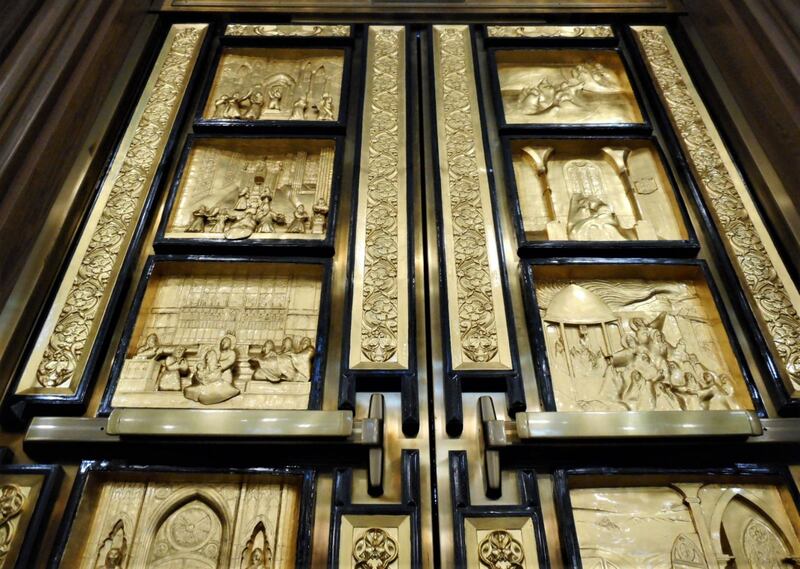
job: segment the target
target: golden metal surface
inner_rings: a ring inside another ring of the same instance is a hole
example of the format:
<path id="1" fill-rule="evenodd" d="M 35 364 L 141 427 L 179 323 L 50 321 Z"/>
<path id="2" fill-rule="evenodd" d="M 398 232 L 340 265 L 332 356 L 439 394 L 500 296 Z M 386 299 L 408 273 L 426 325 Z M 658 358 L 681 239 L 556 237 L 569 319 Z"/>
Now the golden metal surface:
<path id="1" fill-rule="evenodd" d="M 179 410 L 141 409 L 115 409 L 110 415 L 106 432 L 110 435 L 120 435 L 198 437 L 288 437 L 292 438 L 303 437 L 341 438 L 350 436 L 353 432 L 353 413 L 349 411 L 269 410 L 229 410 L 207 409 Z"/>
<path id="2" fill-rule="evenodd" d="M 777 487 L 765 484 L 715 483 L 714 477 L 688 481 L 677 477 L 667 486 L 649 486 L 642 480 L 629 486 L 595 487 L 574 487 L 569 491 L 583 565 L 594 567 L 627 567 L 654 566 L 715 568 L 728 566 L 760 568 L 786 566 L 785 561 L 797 559 L 800 552 L 798 530 L 787 511 L 795 508 L 790 501 L 786 502 Z"/>
<path id="3" fill-rule="evenodd" d="M 519 26 L 505 25 L 490 25 L 486 27 L 488 37 L 494 38 L 613 38 L 613 31 L 611 27 L 606 25 L 584 26 L 552 25 L 523 25 Z"/>
<path id="4" fill-rule="evenodd" d="M 296 537 L 300 506 L 300 478 L 296 477 L 266 475 L 121 473 L 92 473 L 82 495 L 61 567 L 87 569 L 125 567 L 221 567 L 233 569 L 271 567 L 289 568 L 294 566 Z"/>
<path id="5" fill-rule="evenodd" d="M 275 24 L 227 24 L 225 30 L 225 35 L 229 36 L 284 37 L 349 37 L 351 33 L 351 26 L 347 25 Z"/>
<path id="6" fill-rule="evenodd" d="M 319 264 L 190 262 L 156 263 L 141 304 L 112 401 L 113 407 L 201 408 L 209 405 L 229 409 L 302 409 L 307 407 L 316 354 L 316 340 L 322 288 L 323 269 Z"/>
<path id="7" fill-rule="evenodd" d="M 349 365 L 353 369 L 408 369 L 409 339 L 408 262 L 406 136 L 406 95 L 405 28 L 401 26 L 370 26 L 368 32 L 367 57 L 357 213 L 354 244 L 353 293 Z"/>
<path id="8" fill-rule="evenodd" d="M 0 569 L 15 568 L 18 555 L 39 496 L 44 479 L 42 474 L 23 474 L 0 474 Z"/>
<path id="9" fill-rule="evenodd" d="M 19 382 L 16 393 L 23 394 L 72 395 L 82 375 L 91 344 L 94 340 L 147 194 L 197 58 L 202 41 L 208 28 L 207 24 L 176 24 L 171 28 L 144 92 L 150 95 L 141 99 L 118 150 L 82 234 Z"/>
<path id="10" fill-rule="evenodd" d="M 556 406 L 559 411 L 660 411 L 753 409 L 745 381 L 705 279 L 699 267 L 691 265 L 572 265 L 534 266 L 535 290 L 545 341 Z"/>
<path id="11" fill-rule="evenodd" d="M 621 59 L 616 52 L 608 50 L 562 50 L 503 50 L 496 52 L 497 69 L 505 119 L 508 124 L 600 124 L 641 123 L 643 119 Z"/>
<path id="12" fill-rule="evenodd" d="M 433 31 L 435 96 L 443 225 L 442 230 L 446 272 L 452 366 L 454 370 L 510 370 L 513 366 L 511 356 L 494 222 L 483 147 L 481 118 L 479 111 L 469 27 L 456 25 L 435 25 Z"/>
<path id="13" fill-rule="evenodd" d="M 411 533 L 411 521 L 409 516 L 395 515 L 361 515 L 345 514 L 341 519 L 338 569 L 350 569 L 354 567 L 362 567 L 372 569 L 412 569 L 411 550 L 412 546 Z"/>
<path id="14" fill-rule="evenodd" d="M 165 238 L 242 240 L 297 239 L 324 239 L 326 235 L 334 169 L 335 143 L 333 139 L 239 139 L 227 138 L 198 138 L 191 149 L 165 233 Z"/>
<path id="15" fill-rule="evenodd" d="M 596 139 L 533 139 L 512 141 L 511 155 L 526 240 L 626 241 L 631 240 L 687 240 L 676 198 L 661 160 L 651 142 L 642 140 Z"/>
<path id="16" fill-rule="evenodd" d="M 757 415 L 751 411 L 665 411 L 657 414 L 646 412 L 518 412 L 515 417 L 516 434 L 521 440 L 612 438 L 700 437 L 715 436 L 758 436 L 763 432 Z"/>
<path id="17" fill-rule="evenodd" d="M 262 48 L 228 48 L 223 49 L 214 79 L 212 88 L 203 113 L 204 118 L 258 121 L 287 120 L 335 121 L 339 115 L 345 50 L 286 49 Z"/>
<path id="18" fill-rule="evenodd" d="M 788 391 L 795 396 L 800 395 L 800 293 L 783 263 L 767 228 L 741 175 L 738 171 L 692 81 L 665 27 L 633 26 L 635 35 L 691 167 L 719 228 L 725 246 L 755 313 L 781 365 L 779 371 Z"/>
<path id="19" fill-rule="evenodd" d="M 539 569 L 538 552 L 533 521 L 530 517 L 494 516 L 466 518 L 464 523 L 467 564 L 469 568 L 504 569 L 510 567 L 517 569 Z"/>

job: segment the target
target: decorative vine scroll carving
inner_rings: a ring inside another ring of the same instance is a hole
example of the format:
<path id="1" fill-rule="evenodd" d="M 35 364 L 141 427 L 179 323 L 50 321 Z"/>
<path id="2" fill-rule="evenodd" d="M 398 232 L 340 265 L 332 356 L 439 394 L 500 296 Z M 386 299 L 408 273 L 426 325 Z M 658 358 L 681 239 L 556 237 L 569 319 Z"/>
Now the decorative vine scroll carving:
<path id="1" fill-rule="evenodd" d="M 133 135 L 130 145 L 122 159 L 122 165 L 113 183 L 106 204 L 94 229 L 89 243 L 37 369 L 36 380 L 41 387 L 52 388 L 71 383 L 78 363 L 89 342 L 89 335 L 103 300 L 113 286 L 113 273 L 128 237 L 136 222 L 137 206 L 151 179 L 161 157 L 160 149 L 172 123 L 175 110 L 182 100 L 183 88 L 192 69 L 196 47 L 205 32 L 205 26 L 186 26 L 179 29 L 173 39 Z"/>
<path id="2" fill-rule="evenodd" d="M 669 49 L 666 29 L 641 28 L 636 30 L 647 60 L 683 143 L 724 238 L 732 254 L 731 258 L 744 276 L 744 282 L 771 336 L 778 355 L 794 388 L 800 391 L 800 318 L 766 248 L 759 231 L 754 224 L 737 190 L 733 176 L 739 176 L 727 167 L 692 96 L 686 79 Z"/>
<path id="3" fill-rule="evenodd" d="M 452 225 L 453 244 L 458 312 L 449 317 L 458 318 L 462 355 L 472 362 L 490 362 L 498 354 L 499 344 L 496 318 L 494 310 L 492 280 L 489 261 L 485 218 L 479 177 L 480 167 L 475 146 L 481 135 L 474 130 L 472 114 L 478 112 L 471 102 L 468 68 L 468 59 L 472 55 L 468 52 L 461 27 L 440 26 L 442 107 L 440 111 L 444 119 L 444 136 L 446 143 L 443 159 L 448 172 L 448 187 L 443 188 L 443 200 L 449 200 L 451 218 L 444 223 Z"/>

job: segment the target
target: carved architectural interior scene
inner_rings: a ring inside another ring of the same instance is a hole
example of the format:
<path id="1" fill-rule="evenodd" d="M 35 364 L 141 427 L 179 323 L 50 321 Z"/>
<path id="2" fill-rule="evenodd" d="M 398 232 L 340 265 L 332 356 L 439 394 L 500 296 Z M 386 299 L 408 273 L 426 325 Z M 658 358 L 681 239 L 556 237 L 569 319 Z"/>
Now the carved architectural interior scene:
<path id="1" fill-rule="evenodd" d="M 411 524 L 410 517 L 406 515 L 380 515 L 366 514 L 362 515 L 346 514 L 341 517 L 338 569 L 405 569 L 411 567 Z"/>
<path id="2" fill-rule="evenodd" d="M 616 52 L 608 50 L 501 50 L 496 52 L 497 69 L 502 101 L 506 123 L 557 124 L 618 124 L 641 123 L 643 118 L 621 59 Z"/>
<path id="3" fill-rule="evenodd" d="M 674 192 L 656 149 L 650 141 L 627 139 L 540 139 L 536 140 L 513 140 L 511 146 L 513 168 L 525 239 L 532 241 L 550 240 L 599 241 L 683 240 L 687 238 Z"/>
<path id="4" fill-rule="evenodd" d="M 469 517 L 465 519 L 465 539 L 467 566 L 476 569 L 539 569 L 539 563 L 533 521 L 530 517 L 492 517 Z"/>
<path id="5" fill-rule="evenodd" d="M 323 239 L 327 233 L 334 165 L 335 144 L 334 140 L 253 138 L 199 138 L 194 141 L 178 189 L 174 207 L 169 217 L 165 238 L 197 238 L 235 240 L 254 239 Z"/>
<path id="6" fill-rule="evenodd" d="M 705 481 L 680 482 L 650 486 L 573 488 L 569 492 L 583 567 L 589 569 L 661 568 L 668 569 L 781 569 L 795 567 L 800 560 L 800 544 L 798 540 L 797 515 L 787 491 L 774 485 L 730 482 L 716 483 L 710 479 Z"/>
<path id="7" fill-rule="evenodd" d="M 7 569 L 15 567 L 19 550 L 25 537 L 25 533 L 41 490 L 42 480 L 41 475 L 11 474 L 2 474 L 0 478 L 0 569 Z"/>
<path id="8" fill-rule="evenodd" d="M 558 411 L 605 411 L 728 410 L 753 408 L 743 376 L 707 284 L 699 267 L 692 265 L 620 265 L 564 266 L 534 266 L 535 290 L 556 406 Z"/>
<path id="9" fill-rule="evenodd" d="M 343 76 L 344 50 L 326 49 L 225 48 L 222 53 L 209 97 L 203 113 L 203 118 L 254 121 L 292 120 L 319 121 L 335 121 L 339 116 Z"/>
<path id="10" fill-rule="evenodd" d="M 295 563 L 301 495 L 299 479 L 269 475 L 201 474 L 118 474 L 96 473 L 91 475 L 83 494 L 60 568 L 66 569 L 248 569 L 293 568 Z"/>
<path id="11" fill-rule="evenodd" d="M 138 312 L 112 403 L 116 407 L 196 408 L 208 406 L 239 409 L 307 409 L 315 360 L 323 274 L 322 266 L 284 263 L 157 262 Z"/>

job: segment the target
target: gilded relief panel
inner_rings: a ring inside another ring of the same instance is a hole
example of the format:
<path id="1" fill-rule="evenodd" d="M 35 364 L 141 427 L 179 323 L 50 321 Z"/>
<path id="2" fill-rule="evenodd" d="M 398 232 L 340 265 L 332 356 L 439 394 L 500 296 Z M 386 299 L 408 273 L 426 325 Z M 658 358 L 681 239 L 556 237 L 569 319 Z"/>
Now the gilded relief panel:
<path id="1" fill-rule="evenodd" d="M 262 37 L 323 37 L 327 38 L 334 37 L 350 37 L 351 27 L 347 25 L 279 24 L 228 24 L 225 29 L 225 36 Z"/>
<path id="2" fill-rule="evenodd" d="M 369 515 L 344 514 L 341 519 L 338 569 L 411 569 L 411 521 L 408 515 Z"/>
<path id="3" fill-rule="evenodd" d="M 85 569 L 155 568 L 162 569 L 263 569 L 294 566 L 300 507 L 300 481 L 296 478 L 267 475 L 250 476 L 194 474 L 110 475 L 92 474 L 80 502 L 61 566 Z"/>
<path id="4" fill-rule="evenodd" d="M 573 488 L 569 493 L 583 568 L 604 568 L 723 569 L 729 567 L 740 569 L 780 569 L 794 567 L 800 550 L 793 506 L 776 486 L 763 484 L 744 484 L 688 483 L 677 482 L 660 486 Z"/>
<path id="5" fill-rule="evenodd" d="M 185 239 L 263 240 L 276 239 L 323 239 L 327 233 L 334 165 L 335 144 L 334 140 L 251 138 L 196 138 L 193 144 L 178 188 L 174 206 L 169 215 L 165 237 Z"/>
<path id="6" fill-rule="evenodd" d="M 672 187 L 657 152 L 651 142 L 640 140 L 588 140 L 541 139 L 537 140 L 513 140 L 511 146 L 513 168 L 525 238 L 530 241 L 613 241 L 684 240 L 688 237 Z"/>
<path id="7" fill-rule="evenodd" d="M 203 118 L 254 121 L 336 121 L 340 111 L 344 58 L 344 50 L 323 49 L 224 48 L 221 55 L 208 100 L 203 112 Z"/>
<path id="8" fill-rule="evenodd" d="M 196 408 L 207 407 L 237 409 L 307 409 L 314 374 L 323 272 L 322 266 L 285 263 L 246 263 L 182 262 L 156 264 L 136 316 L 136 323 L 126 349 L 112 405 L 117 407 Z"/>
<path id="9" fill-rule="evenodd" d="M 556 407 L 560 411 L 656 411 L 753 409 L 747 387 L 711 294 L 699 266 L 628 265 L 562 266 L 551 265 L 534 267 L 535 290 Z"/>
<path id="10" fill-rule="evenodd" d="M 643 118 L 621 59 L 616 52 L 608 50 L 582 50 L 561 49 L 557 50 L 500 50 L 495 53 L 500 95 L 506 124 L 572 124 L 581 125 L 642 123 Z"/>
<path id="11" fill-rule="evenodd" d="M 528 517 L 493 517 L 481 517 L 465 518 L 465 541 L 468 566 L 478 569 L 539 569 L 539 563 L 533 521 Z"/>
<path id="12" fill-rule="evenodd" d="M 0 479 L 0 569 L 7 569 L 15 566 L 30 520 L 42 487 L 42 476 L 38 475 L 14 474 L 1 474 Z"/>
<path id="13" fill-rule="evenodd" d="M 494 38 L 613 38 L 613 31 L 610 25 L 583 26 L 555 25 L 524 25 L 520 26 L 506 25 L 490 25 L 486 27 L 488 37 Z"/>

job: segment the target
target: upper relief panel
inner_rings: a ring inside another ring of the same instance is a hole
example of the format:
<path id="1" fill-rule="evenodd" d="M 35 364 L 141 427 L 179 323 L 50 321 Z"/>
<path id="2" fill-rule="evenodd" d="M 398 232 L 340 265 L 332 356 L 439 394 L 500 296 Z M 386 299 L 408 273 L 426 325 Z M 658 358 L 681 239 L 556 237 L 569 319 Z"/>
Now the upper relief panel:
<path id="1" fill-rule="evenodd" d="M 224 121 L 337 121 L 340 114 L 345 56 L 344 49 L 283 49 L 261 48 L 224 48 L 221 54 L 209 95 L 202 113 L 202 119 Z"/>
<path id="2" fill-rule="evenodd" d="M 612 50 L 553 49 L 549 50 L 499 50 L 495 52 L 495 58 L 504 122 L 508 124 L 534 125 L 551 124 L 590 125 L 626 125 L 643 123 L 643 117 L 620 56 Z"/>

